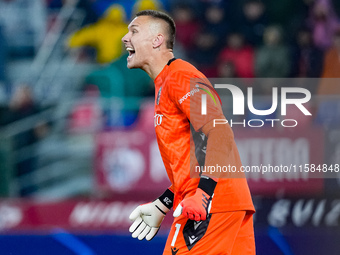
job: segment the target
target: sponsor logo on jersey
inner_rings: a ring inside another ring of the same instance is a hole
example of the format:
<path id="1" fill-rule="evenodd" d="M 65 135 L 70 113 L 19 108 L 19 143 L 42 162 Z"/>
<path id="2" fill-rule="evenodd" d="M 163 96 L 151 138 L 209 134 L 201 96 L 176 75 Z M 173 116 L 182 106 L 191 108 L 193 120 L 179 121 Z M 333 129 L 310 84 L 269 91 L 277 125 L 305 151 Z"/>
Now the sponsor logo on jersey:
<path id="1" fill-rule="evenodd" d="M 163 115 L 161 114 L 155 114 L 154 117 L 154 125 L 155 127 L 161 125 L 162 121 L 162 119 Z"/>
<path id="2" fill-rule="evenodd" d="M 199 89 L 197 84 L 196 87 L 191 90 L 191 91 L 187 93 L 178 101 L 180 105 L 181 104 L 189 97 L 192 96 L 196 93 L 199 92 Z"/>

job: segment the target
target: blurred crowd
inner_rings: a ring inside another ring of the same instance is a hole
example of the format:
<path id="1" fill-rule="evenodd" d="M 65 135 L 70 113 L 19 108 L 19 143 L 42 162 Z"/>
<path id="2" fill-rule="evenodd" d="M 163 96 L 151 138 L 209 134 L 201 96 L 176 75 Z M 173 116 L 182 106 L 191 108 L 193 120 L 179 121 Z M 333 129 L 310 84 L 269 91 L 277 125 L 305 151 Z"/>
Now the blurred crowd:
<path id="1" fill-rule="evenodd" d="M 281 1 L 259 0 L 238 0 L 160 1 L 137 1 L 131 6 L 126 2 L 112 1 L 91 1 L 95 12 L 102 13 L 98 21 L 85 27 L 73 35 L 69 42 L 69 47 L 77 47 L 87 45 L 93 45 L 97 50 L 97 62 L 106 64 L 116 60 L 123 54 L 119 40 L 126 31 L 126 25 L 136 11 L 144 9 L 159 9 L 169 12 L 176 22 L 177 32 L 175 53 L 177 57 L 185 59 L 197 66 L 207 77 L 234 78 L 282 78 L 286 77 L 331 78 L 338 78 L 340 74 L 340 18 L 340 4 L 334 0 L 289 0 Z M 310 88 L 311 92 L 315 92 L 319 94 L 340 94 L 340 86 L 322 82 L 320 86 Z M 108 2 L 115 3 L 109 6 Z"/>
<path id="2" fill-rule="evenodd" d="M 195 63 L 208 77 L 265 78 L 305 77 L 311 78 L 320 77 L 335 78 L 340 76 L 339 58 L 340 54 L 340 30 L 339 5 L 336 1 L 329 0 L 299 1 L 294 0 L 274 1 L 244 0 L 246 1 L 201 1 L 197 11 L 189 2 L 174 6 L 171 11 L 176 21 L 178 31 L 177 42 L 185 48 L 188 59 Z M 316 88 L 309 88 L 314 92 L 321 94 L 329 94 L 340 93 L 340 87 L 327 84 Z"/>
<path id="3" fill-rule="evenodd" d="M 289 77 L 339 77 L 340 59 L 340 3 L 335 0 L 288 0 L 282 1 L 260 0 L 185 0 L 178 1 L 160 0 L 85 0 L 77 2 L 77 7 L 85 11 L 86 16 L 81 29 L 73 33 L 66 43 L 69 48 L 90 47 L 95 49 L 95 59 L 99 64 L 108 65 L 118 60 L 124 53 L 120 39 L 127 31 L 126 26 L 137 11 L 145 9 L 157 9 L 169 12 L 175 20 L 177 27 L 176 56 L 190 61 L 209 77 L 251 78 L 256 77 L 266 78 Z M 77 1 L 71 0 L 0 0 L 0 82 L 7 84 L 6 69 L 7 59 L 20 56 L 34 56 L 51 24 L 49 14 L 58 11 L 62 6 Z M 332 94 L 340 92 L 339 86 L 321 86 L 315 90 L 320 94 Z"/>

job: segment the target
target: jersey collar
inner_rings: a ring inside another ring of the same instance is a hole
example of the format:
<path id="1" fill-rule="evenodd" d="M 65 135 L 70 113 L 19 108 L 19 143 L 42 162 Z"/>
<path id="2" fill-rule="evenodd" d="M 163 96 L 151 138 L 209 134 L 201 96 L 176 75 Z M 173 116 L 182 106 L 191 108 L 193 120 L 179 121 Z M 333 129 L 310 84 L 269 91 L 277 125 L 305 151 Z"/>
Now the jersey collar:
<path id="1" fill-rule="evenodd" d="M 174 58 L 170 59 L 167 64 L 169 66 L 172 62 L 176 60 L 175 56 Z"/>

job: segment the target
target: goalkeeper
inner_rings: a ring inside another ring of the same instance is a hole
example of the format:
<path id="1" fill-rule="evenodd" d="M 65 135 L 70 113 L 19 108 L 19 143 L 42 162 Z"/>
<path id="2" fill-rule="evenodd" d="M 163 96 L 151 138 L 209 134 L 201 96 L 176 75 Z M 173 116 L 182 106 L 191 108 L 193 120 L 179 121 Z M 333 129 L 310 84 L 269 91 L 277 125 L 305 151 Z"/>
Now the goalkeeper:
<path id="1" fill-rule="evenodd" d="M 127 60 L 127 68 L 139 68 L 143 70 L 155 81 L 155 129 L 160 152 L 169 178 L 172 184 L 159 198 L 150 203 L 138 206 L 131 214 L 130 218 L 133 222 L 129 230 L 134 238 L 150 240 L 156 235 L 164 217 L 173 206 L 175 216 L 164 250 L 164 254 L 174 255 L 189 254 L 255 254 L 253 219 L 254 208 L 248 186 L 245 178 L 240 176 L 224 175 L 208 173 L 195 173 L 196 166 L 231 165 L 240 170 L 241 162 L 230 125 L 214 125 L 214 119 L 225 119 L 218 96 L 203 74 L 186 61 L 174 58 L 173 47 L 175 36 L 175 24 L 171 17 L 161 12 L 146 10 L 138 13 L 128 27 L 129 31 L 122 39 L 126 49 L 129 53 Z M 206 114 L 201 113 L 201 102 L 205 98 Z"/>

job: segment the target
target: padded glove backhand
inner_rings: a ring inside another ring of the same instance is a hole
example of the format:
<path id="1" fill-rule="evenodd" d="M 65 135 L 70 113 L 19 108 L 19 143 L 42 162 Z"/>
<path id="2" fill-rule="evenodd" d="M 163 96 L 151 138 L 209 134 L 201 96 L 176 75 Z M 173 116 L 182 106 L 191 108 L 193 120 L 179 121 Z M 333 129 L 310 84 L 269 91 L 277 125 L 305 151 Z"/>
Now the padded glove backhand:
<path id="1" fill-rule="evenodd" d="M 180 204 L 177 207 L 173 214 L 174 218 L 182 215 L 192 220 L 199 221 L 206 220 L 207 216 L 210 212 L 212 199 L 217 182 L 211 178 L 205 176 L 201 176 L 196 192 L 193 196 L 184 198 Z"/>
<path id="2" fill-rule="evenodd" d="M 174 213 L 173 216 L 176 217 L 180 216 L 181 214 L 192 220 L 198 221 L 205 220 L 206 220 L 207 215 L 210 211 L 211 197 L 205 192 L 202 189 L 198 188 L 194 196 L 186 198 L 179 204 Z"/>
<path id="3" fill-rule="evenodd" d="M 156 235 L 164 218 L 169 209 L 158 199 L 153 202 L 145 204 L 139 206 L 130 214 L 129 219 L 132 221 L 134 221 L 130 227 L 129 230 L 132 234 L 133 239 L 138 237 L 139 240 L 145 239 L 149 241 Z"/>

